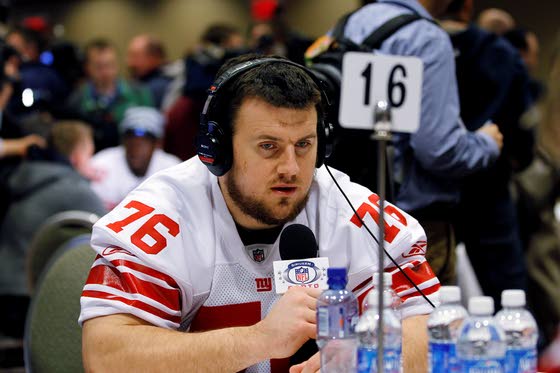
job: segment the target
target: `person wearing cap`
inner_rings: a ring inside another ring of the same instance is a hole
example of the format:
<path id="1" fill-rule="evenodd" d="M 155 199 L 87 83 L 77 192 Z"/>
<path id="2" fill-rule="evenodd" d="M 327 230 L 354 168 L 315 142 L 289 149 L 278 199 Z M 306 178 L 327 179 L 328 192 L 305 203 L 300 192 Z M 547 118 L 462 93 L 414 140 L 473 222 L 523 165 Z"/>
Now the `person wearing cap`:
<path id="1" fill-rule="evenodd" d="M 158 147 L 163 134 L 164 118 L 156 109 L 149 107 L 134 107 L 126 110 L 124 117 L 120 124 L 119 129 L 122 139 L 122 145 L 105 149 L 96 154 L 92 159 L 92 166 L 97 170 L 97 174 L 92 183 L 92 188 L 101 199 L 107 209 L 112 209 L 131 191 L 156 172 L 177 164 L 181 163 L 180 159 L 170 154 L 166 153 Z"/>

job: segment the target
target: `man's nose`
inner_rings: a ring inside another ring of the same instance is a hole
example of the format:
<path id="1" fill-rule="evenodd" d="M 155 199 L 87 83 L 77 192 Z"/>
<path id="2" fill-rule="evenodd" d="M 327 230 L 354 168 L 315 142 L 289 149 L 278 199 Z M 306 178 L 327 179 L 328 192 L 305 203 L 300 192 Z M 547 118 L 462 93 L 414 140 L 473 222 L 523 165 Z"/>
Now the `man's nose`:
<path id="1" fill-rule="evenodd" d="M 288 146 L 284 151 L 281 157 L 280 162 L 278 166 L 278 173 L 282 175 L 290 177 L 290 176 L 297 175 L 299 171 L 299 165 L 297 161 L 297 157 L 294 146 Z"/>

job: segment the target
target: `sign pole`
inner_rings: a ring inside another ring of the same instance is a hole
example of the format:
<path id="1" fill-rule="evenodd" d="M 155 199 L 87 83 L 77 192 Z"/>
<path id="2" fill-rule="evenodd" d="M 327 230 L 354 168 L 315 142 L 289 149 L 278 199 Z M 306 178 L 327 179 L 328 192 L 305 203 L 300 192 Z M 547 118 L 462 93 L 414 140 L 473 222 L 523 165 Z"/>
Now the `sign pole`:
<path id="1" fill-rule="evenodd" d="M 374 126 L 371 138 L 377 141 L 378 145 L 378 162 L 377 171 L 378 177 L 379 213 L 379 229 L 378 240 L 379 238 L 378 262 L 379 284 L 374 284 L 378 290 L 378 312 L 379 318 L 377 332 L 377 372 L 383 372 L 384 349 L 383 316 L 383 291 L 384 281 L 383 277 L 384 269 L 384 235 L 385 237 L 384 207 L 386 196 L 386 156 L 387 142 L 391 140 L 392 136 L 391 129 L 391 113 L 389 105 L 386 101 L 377 101 L 374 111 Z"/>

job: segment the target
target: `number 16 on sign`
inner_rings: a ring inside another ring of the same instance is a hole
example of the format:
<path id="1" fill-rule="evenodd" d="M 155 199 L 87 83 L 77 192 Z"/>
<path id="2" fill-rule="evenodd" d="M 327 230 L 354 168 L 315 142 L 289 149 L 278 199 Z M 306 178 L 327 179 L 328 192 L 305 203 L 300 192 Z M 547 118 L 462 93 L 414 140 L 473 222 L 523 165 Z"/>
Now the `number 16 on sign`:
<path id="1" fill-rule="evenodd" d="M 416 131 L 419 125 L 423 69 L 422 63 L 420 59 L 413 57 L 375 55 L 371 53 L 355 52 L 349 52 L 344 55 L 342 71 L 341 96 L 340 102 L 339 121 L 342 127 L 356 129 L 373 129 L 373 111 L 377 101 L 387 101 L 391 107 L 393 122 L 393 131 L 410 133 Z"/>

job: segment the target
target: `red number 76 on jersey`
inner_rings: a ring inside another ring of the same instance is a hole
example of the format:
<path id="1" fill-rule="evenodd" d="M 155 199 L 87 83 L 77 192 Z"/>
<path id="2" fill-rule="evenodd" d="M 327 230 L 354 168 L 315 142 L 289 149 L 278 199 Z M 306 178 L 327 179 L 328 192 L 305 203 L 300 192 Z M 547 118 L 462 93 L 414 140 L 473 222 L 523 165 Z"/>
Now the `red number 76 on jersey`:
<path id="1" fill-rule="evenodd" d="M 368 214 L 372 217 L 377 224 L 379 224 L 379 215 L 378 210 L 380 207 L 379 200 L 379 196 L 375 194 L 371 194 L 368 199 L 371 203 L 364 202 L 356 211 L 359 218 L 355 215 L 353 215 L 350 221 L 358 227 L 361 228 L 363 224 L 361 220 Z M 405 226 L 407 226 L 407 221 L 404 215 L 395 207 L 391 205 L 384 205 L 384 209 L 385 213 L 391 216 Z M 390 225 L 384 220 L 384 226 L 385 230 L 384 241 L 392 243 L 395 238 L 401 230 L 395 225 Z"/>
<path id="2" fill-rule="evenodd" d="M 164 214 L 154 214 L 135 232 L 130 237 L 131 243 L 135 245 L 148 254 L 156 254 L 163 250 L 167 245 L 167 239 L 156 229 L 156 225 L 160 224 L 167 228 L 169 234 L 174 237 L 177 236 L 180 231 L 179 225 Z M 120 233 L 124 227 L 139 219 L 152 213 L 155 209 L 138 201 L 133 200 L 124 206 L 126 209 L 134 209 L 138 210 L 122 220 L 107 224 L 107 227 L 116 233 Z M 154 243 L 151 245 L 142 240 L 147 235 L 153 239 Z"/>

